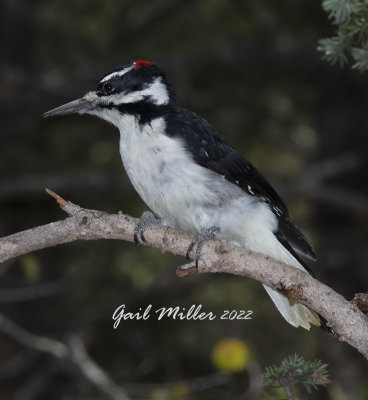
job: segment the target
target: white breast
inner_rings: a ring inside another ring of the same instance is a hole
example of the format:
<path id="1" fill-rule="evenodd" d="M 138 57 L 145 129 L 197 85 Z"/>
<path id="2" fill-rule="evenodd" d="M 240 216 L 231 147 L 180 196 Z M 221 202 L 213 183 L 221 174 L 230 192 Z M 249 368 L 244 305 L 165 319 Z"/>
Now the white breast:
<path id="1" fill-rule="evenodd" d="M 195 164 L 185 149 L 183 145 L 177 138 L 173 139 L 164 134 L 165 124 L 163 117 L 156 119 L 141 127 L 133 116 L 124 116 L 119 125 L 121 135 L 120 142 L 120 152 L 124 166 L 133 185 L 141 197 L 150 208 L 169 224 L 183 228 L 183 224 L 178 221 L 182 219 L 179 214 L 187 214 L 192 204 L 214 203 L 218 201 L 212 190 L 208 190 L 211 185 L 210 178 L 205 169 Z"/>
<path id="2" fill-rule="evenodd" d="M 255 226 L 264 226 L 268 231 L 275 228 L 276 221 L 274 216 L 267 206 L 258 201 L 220 175 L 196 164 L 178 137 L 172 138 L 164 134 L 165 128 L 165 122 L 163 118 L 156 119 L 141 127 L 134 116 L 125 116 L 119 120 L 119 129 L 121 134 L 120 145 L 120 151 L 124 166 L 133 185 L 146 204 L 167 224 L 187 231 L 196 233 L 205 228 L 213 226 L 219 226 L 229 240 L 240 243 L 244 243 L 247 230 L 253 236 Z"/>
<path id="3" fill-rule="evenodd" d="M 245 246 L 259 252 L 264 246 L 264 242 L 269 240 L 277 226 L 276 218 L 267 205 L 247 193 L 218 174 L 196 164 L 190 155 L 185 149 L 184 145 L 177 137 L 171 138 L 164 134 L 165 124 L 163 118 L 156 119 L 141 127 L 133 116 L 126 116 L 120 119 L 119 129 L 121 133 L 120 146 L 120 151 L 124 166 L 133 185 L 146 204 L 162 219 L 165 224 L 190 232 L 197 233 L 206 228 L 213 226 L 220 226 L 221 233 L 226 239 L 236 244 Z"/>

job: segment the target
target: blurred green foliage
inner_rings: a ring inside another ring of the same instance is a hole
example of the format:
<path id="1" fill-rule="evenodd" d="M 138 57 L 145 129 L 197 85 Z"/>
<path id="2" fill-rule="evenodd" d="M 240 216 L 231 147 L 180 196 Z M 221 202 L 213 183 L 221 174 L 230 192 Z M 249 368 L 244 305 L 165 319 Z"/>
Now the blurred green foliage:
<path id="1" fill-rule="evenodd" d="M 355 71 L 339 69 L 322 62 L 316 49 L 318 40 L 331 34 L 331 27 L 319 1 L 249 1 L 111 0 L 105 1 L 3 0 L 1 17 L 0 107 L 2 127 L 0 138 L 0 228 L 1 236 L 66 217 L 43 191 L 48 187 L 81 206 L 139 216 L 146 208 L 132 188 L 124 172 L 118 150 L 118 131 L 95 118 L 75 117 L 44 121 L 41 116 L 44 111 L 78 97 L 91 89 L 107 70 L 137 58 L 154 60 L 165 69 L 176 90 L 181 103 L 207 119 L 270 180 L 286 201 L 293 217 L 314 244 L 320 261 L 312 267 L 317 277 L 347 297 L 367 289 L 367 161 L 366 76 Z M 329 364 L 333 383 L 315 395 L 316 399 L 362 399 L 368 396 L 364 361 L 356 352 L 319 330 L 306 331 L 290 327 L 277 312 L 261 286 L 245 278 L 225 275 L 176 277 L 174 268 L 185 260 L 155 250 L 115 241 L 73 243 L 44 250 L 8 263 L 1 269 L 1 288 L 17 288 L 52 282 L 60 283 L 63 292 L 22 302 L 2 302 L 3 313 L 31 332 L 63 340 L 71 331 L 81 337 L 93 359 L 135 399 L 237 399 L 245 393 L 250 398 L 264 398 L 260 390 L 248 393 L 260 381 L 260 370 L 295 352 L 307 359 L 318 358 Z M 102 395 L 68 368 L 63 368 L 48 357 L 38 355 L 0 334 L 0 398 L 5 399 L 102 399 Z M 204 310 L 220 315 L 225 310 L 253 310 L 252 320 L 177 321 L 172 319 L 122 322 L 114 331 L 112 313 L 122 303 L 133 313 L 152 304 L 154 309 L 165 306 L 189 307 L 193 304 L 202 304 Z M 244 342 L 252 354 L 248 369 L 233 373 L 219 372 L 212 362 L 211 351 L 228 337 Z M 6 367 L 20 358 L 16 369 Z"/>
<path id="2" fill-rule="evenodd" d="M 334 25 L 337 25 L 337 30 L 334 37 L 320 39 L 318 49 L 324 53 L 324 58 L 332 64 L 338 63 L 342 66 L 346 65 L 352 60 L 353 63 L 352 68 L 364 71 L 368 69 L 368 6 L 366 1 L 358 0 L 348 0 L 344 1 L 338 0 L 323 0 L 323 7 L 328 14 Z"/>

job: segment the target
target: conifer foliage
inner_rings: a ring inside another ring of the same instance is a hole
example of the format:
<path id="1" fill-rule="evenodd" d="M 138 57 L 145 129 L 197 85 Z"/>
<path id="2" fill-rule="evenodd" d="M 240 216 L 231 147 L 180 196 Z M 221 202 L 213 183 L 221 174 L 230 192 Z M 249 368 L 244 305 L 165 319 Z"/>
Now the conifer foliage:
<path id="1" fill-rule="evenodd" d="M 301 385 L 306 389 L 308 393 L 311 393 L 312 389 L 316 389 L 320 386 L 326 386 L 329 382 L 327 368 L 327 364 L 323 364 L 320 360 L 305 361 L 301 356 L 294 354 L 284 359 L 279 367 L 274 365 L 266 368 L 263 374 L 263 379 L 265 387 L 282 387 L 284 390 L 288 400 L 295 400 L 296 398 L 293 393 L 296 385 Z"/>
<path id="2" fill-rule="evenodd" d="M 323 8 L 329 15 L 329 17 L 337 28 L 335 35 L 329 38 L 320 39 L 318 49 L 324 53 L 324 58 L 329 62 L 333 64 L 339 63 L 341 67 L 347 64 L 352 64 L 352 68 L 363 71 L 368 69 L 368 3 L 363 0 L 324 0 L 322 3 Z"/>

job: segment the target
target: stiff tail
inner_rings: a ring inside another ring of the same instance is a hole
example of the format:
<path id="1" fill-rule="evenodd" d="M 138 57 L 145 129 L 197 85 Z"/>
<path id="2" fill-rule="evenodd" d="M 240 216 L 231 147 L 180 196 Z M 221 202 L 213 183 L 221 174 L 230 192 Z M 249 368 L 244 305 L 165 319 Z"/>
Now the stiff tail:
<path id="1" fill-rule="evenodd" d="M 297 303 L 293 305 L 290 305 L 289 300 L 285 296 L 278 292 L 264 285 L 264 287 L 279 311 L 286 320 L 292 325 L 296 327 L 300 326 L 308 330 L 310 329 L 311 324 L 318 326 L 321 326 L 320 318 L 317 313 L 309 309 L 305 306 Z"/>

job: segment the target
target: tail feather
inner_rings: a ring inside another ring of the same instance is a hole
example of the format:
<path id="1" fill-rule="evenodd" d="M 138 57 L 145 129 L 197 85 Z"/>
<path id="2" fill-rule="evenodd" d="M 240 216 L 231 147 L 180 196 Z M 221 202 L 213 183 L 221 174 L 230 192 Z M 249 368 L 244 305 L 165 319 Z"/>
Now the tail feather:
<path id="1" fill-rule="evenodd" d="M 279 311 L 286 320 L 295 327 L 300 326 L 308 330 L 310 329 L 311 325 L 321 326 L 321 320 L 318 314 L 310 309 L 306 306 L 298 303 L 291 305 L 287 297 L 281 293 L 270 288 L 264 285 L 264 287 Z M 273 248 L 269 247 L 268 250 L 273 250 L 266 252 L 271 256 L 296 268 L 306 272 L 312 274 L 309 268 L 298 256 L 288 242 L 280 236 L 274 236 L 277 244 Z"/>
<path id="2" fill-rule="evenodd" d="M 321 326 L 321 322 L 318 314 L 301 304 L 290 305 L 289 300 L 282 294 L 264 285 L 264 287 L 279 311 L 286 320 L 292 325 L 296 327 L 300 326 L 308 330 L 310 329 L 311 324 L 318 326 Z"/>

